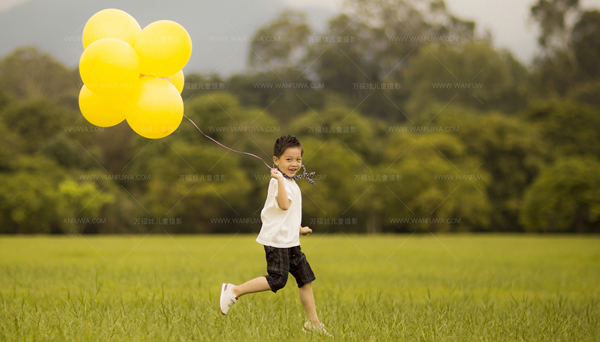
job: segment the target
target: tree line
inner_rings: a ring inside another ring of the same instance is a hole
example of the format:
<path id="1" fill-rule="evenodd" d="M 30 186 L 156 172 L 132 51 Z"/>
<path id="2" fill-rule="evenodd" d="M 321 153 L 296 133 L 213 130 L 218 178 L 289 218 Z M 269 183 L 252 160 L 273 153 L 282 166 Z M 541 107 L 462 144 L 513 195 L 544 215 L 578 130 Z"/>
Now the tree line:
<path id="1" fill-rule="evenodd" d="M 280 135 L 295 134 L 302 143 L 307 171 L 315 171 L 316 187 L 299 180 L 303 195 L 303 223 L 318 232 L 413 232 L 417 231 L 600 232 L 600 72 L 600 11 L 582 9 L 577 0 L 538 0 L 531 8 L 531 18 L 540 29 L 540 53 L 530 65 L 523 65 L 509 51 L 493 48 L 493 36 L 475 34 L 476 23 L 454 16 L 441 1 L 348 0 L 342 13 L 330 19 L 325 30 L 313 30 L 303 12 L 287 11 L 258 29 L 249 47 L 249 72 L 226 77 L 188 73 L 184 90 L 185 112 L 205 133 L 231 148 L 256 154 L 270 163 L 273 143 Z M 270 171 L 257 159 L 227 151 L 204 137 L 185 118 L 177 132 L 164 139 L 149 140 L 136 135 L 124 123 L 104 129 L 88 124 L 78 109 L 79 74 L 34 47 L 22 47 L 0 60 L 0 233 L 219 233 L 258 232 Z"/>

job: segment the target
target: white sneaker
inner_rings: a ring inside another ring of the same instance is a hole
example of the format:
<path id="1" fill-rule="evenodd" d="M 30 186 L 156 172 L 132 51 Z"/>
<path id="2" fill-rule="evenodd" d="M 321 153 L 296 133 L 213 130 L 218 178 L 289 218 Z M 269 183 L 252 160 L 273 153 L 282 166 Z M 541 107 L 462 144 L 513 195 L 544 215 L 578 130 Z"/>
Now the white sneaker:
<path id="1" fill-rule="evenodd" d="M 307 333 L 315 333 L 331 337 L 332 335 L 328 333 L 323 323 L 321 322 L 317 325 L 313 325 L 310 321 L 306 321 L 302 329 L 302 332 Z"/>
<path id="2" fill-rule="evenodd" d="M 235 303 L 236 303 L 238 298 L 233 294 L 232 290 L 234 286 L 234 285 L 230 283 L 223 283 L 221 288 L 220 301 L 220 309 L 223 315 L 226 315 L 231 306 Z"/>

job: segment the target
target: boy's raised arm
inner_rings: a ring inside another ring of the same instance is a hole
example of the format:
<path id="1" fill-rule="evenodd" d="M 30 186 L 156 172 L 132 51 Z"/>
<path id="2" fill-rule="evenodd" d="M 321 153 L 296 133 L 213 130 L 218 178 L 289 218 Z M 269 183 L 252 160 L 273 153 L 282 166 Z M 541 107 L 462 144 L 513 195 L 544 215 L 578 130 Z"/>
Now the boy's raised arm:
<path id="1" fill-rule="evenodd" d="M 277 202 L 279 206 L 282 210 L 285 210 L 289 209 L 290 204 L 285 187 L 284 179 L 282 173 L 273 168 L 272 170 L 271 168 L 271 175 L 272 177 L 277 179 L 278 185 L 277 198 Z"/>
<path id="2" fill-rule="evenodd" d="M 278 190 L 277 201 L 279 205 L 279 207 L 283 210 L 288 210 L 290 206 L 290 202 L 287 196 L 287 192 L 286 191 L 284 182 L 283 177 L 280 179 L 278 179 Z"/>

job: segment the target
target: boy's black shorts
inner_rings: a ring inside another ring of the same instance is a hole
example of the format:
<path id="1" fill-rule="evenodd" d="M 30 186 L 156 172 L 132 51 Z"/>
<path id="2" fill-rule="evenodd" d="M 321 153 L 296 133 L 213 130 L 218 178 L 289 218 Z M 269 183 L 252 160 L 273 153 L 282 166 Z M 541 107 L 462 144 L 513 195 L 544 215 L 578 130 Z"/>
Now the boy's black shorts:
<path id="1" fill-rule="evenodd" d="M 315 280 L 316 278 L 304 254 L 299 246 L 287 248 L 278 248 L 264 245 L 266 255 L 268 276 L 265 276 L 272 291 L 276 293 L 280 289 L 284 287 L 287 283 L 288 273 L 291 273 L 295 278 L 299 288 Z"/>

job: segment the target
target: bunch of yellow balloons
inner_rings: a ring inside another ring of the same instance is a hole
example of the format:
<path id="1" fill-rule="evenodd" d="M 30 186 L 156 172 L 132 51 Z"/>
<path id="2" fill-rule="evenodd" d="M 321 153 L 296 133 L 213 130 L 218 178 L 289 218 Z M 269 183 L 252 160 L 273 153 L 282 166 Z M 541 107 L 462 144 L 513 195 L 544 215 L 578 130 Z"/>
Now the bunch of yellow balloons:
<path id="1" fill-rule="evenodd" d="M 105 9 L 93 15 L 86 24 L 83 31 L 83 41 L 84 51 L 80 59 L 79 70 L 84 83 L 79 96 L 79 106 L 84 117 L 92 124 L 102 127 L 114 126 L 125 120 L 136 133 L 147 138 L 156 139 L 167 136 L 177 129 L 183 119 L 183 102 L 181 96 L 184 84 L 184 76 L 182 70 L 191 57 L 192 47 L 191 38 L 185 29 L 176 22 L 164 20 L 154 22 L 142 29 L 135 19 L 126 12 L 116 9 Z"/>

